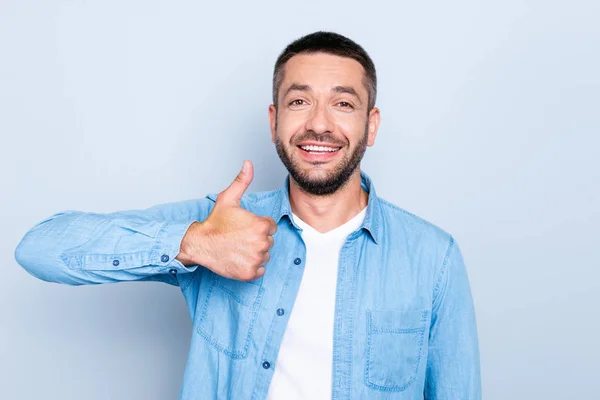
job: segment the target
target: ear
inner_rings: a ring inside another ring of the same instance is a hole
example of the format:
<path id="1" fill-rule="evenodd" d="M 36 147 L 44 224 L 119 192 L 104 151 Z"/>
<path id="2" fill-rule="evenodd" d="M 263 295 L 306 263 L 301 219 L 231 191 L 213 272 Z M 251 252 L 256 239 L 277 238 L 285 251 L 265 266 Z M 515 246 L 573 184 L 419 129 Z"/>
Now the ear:
<path id="1" fill-rule="evenodd" d="M 273 144 L 275 141 L 276 128 L 277 116 L 277 111 L 276 107 L 273 104 L 269 106 L 269 112 L 268 110 L 270 126 L 271 133 L 271 137 Z"/>
<path id="2" fill-rule="evenodd" d="M 367 146 L 373 146 L 374 144 L 380 122 L 380 112 L 378 108 L 374 107 L 369 113 L 368 120 L 368 139 Z"/>

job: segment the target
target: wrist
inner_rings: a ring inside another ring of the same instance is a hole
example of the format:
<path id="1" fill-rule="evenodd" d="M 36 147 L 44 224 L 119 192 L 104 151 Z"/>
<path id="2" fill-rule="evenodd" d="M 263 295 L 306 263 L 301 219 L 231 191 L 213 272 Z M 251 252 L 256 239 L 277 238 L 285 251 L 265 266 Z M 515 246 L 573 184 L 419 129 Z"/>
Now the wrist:
<path id="1" fill-rule="evenodd" d="M 176 258 L 179 261 L 185 266 L 198 265 L 202 265 L 203 261 L 201 255 L 199 254 L 203 235 L 202 231 L 204 230 L 203 223 L 196 221 L 191 224 L 183 237 L 181 241 L 179 253 Z"/>

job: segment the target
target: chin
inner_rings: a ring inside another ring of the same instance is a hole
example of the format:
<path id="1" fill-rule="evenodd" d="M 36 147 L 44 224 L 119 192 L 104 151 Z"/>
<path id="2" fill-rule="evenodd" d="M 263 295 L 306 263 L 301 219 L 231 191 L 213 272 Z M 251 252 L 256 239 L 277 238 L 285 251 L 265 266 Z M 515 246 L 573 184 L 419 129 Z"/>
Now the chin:
<path id="1" fill-rule="evenodd" d="M 329 168 L 322 165 L 318 165 L 310 167 L 301 170 L 302 175 L 312 182 L 322 182 L 330 180 L 334 175 L 335 168 Z"/>

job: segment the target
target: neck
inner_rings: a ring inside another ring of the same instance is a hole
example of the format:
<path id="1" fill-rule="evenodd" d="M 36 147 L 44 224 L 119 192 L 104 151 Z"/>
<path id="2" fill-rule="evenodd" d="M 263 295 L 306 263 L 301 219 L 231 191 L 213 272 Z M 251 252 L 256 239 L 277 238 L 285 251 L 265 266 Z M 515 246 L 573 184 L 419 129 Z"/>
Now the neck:
<path id="1" fill-rule="evenodd" d="M 367 206 L 368 198 L 368 194 L 361 188 L 360 168 L 357 168 L 345 185 L 332 194 L 327 196 L 320 196 L 307 193 L 301 189 L 297 183 L 290 176 L 289 195 L 292 212 L 309 225 L 321 233 L 327 232 L 340 226 L 351 219 Z"/>

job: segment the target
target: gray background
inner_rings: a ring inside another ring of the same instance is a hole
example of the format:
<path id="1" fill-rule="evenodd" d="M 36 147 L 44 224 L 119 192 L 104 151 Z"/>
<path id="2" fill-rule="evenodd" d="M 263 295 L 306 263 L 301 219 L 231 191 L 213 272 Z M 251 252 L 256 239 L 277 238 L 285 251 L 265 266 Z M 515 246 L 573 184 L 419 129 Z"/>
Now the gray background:
<path id="1" fill-rule="evenodd" d="M 197 197 L 226 188 L 246 157 L 254 162 L 256 174 L 251 192 L 281 186 L 285 173 L 270 141 L 267 118 L 273 62 L 287 42 L 317 29 L 336 30 L 354 39 L 368 49 L 378 68 L 382 121 L 376 145 L 368 150 L 363 165 L 383 197 L 443 227 L 458 239 L 467 263 L 477 310 L 485 398 L 491 400 L 594 398 L 600 390 L 598 371 L 600 325 L 598 321 L 600 194 L 600 110 L 600 7 L 598 1 L 394 2 L 226 2 L 113 0 L 67 1 L 0 0 L 0 121 L 1 143 L 0 324 L 0 399 L 169 399 L 178 397 L 192 328 L 179 289 L 156 283 L 69 287 L 37 281 L 14 262 L 13 251 L 25 231 L 45 217 L 65 209 L 108 212 Z"/>

